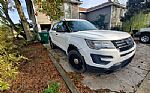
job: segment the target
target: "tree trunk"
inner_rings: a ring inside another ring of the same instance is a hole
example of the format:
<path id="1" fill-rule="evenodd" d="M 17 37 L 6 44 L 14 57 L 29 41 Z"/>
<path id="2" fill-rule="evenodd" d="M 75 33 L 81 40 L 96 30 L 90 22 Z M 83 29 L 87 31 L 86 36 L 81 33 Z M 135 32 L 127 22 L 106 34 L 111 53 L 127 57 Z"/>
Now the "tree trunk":
<path id="1" fill-rule="evenodd" d="M 6 24 L 8 27 L 12 28 L 12 34 L 14 29 L 18 33 L 26 39 L 26 35 L 24 33 L 19 31 L 19 29 L 15 25 L 11 19 L 8 13 L 8 10 L 10 10 L 8 9 L 8 5 L 9 3 L 8 3 L 8 0 L 5 0 L 2 5 L 3 5 L 3 12 L 4 12 L 4 15 L 0 14 L 0 16 L 3 20 L 5 20 L 6 22 L 9 22 L 9 24 Z M 5 16 L 4 16 L 5 15 Z"/>
<path id="2" fill-rule="evenodd" d="M 11 19 L 8 13 L 7 11 L 6 13 L 7 9 L 4 13 L 6 17 L 6 18 L 10 24 L 9 28 L 10 26 L 13 30 L 11 31 L 15 30 L 15 31 L 26 39 L 26 37 L 25 33 L 19 31 L 19 30 L 15 25 Z M 13 32 L 12 31 L 12 33 L 13 33 Z M 18 36 L 18 35 L 17 34 L 17 36 Z"/>
<path id="3" fill-rule="evenodd" d="M 21 23 L 25 32 L 27 40 L 27 41 L 31 41 L 32 39 L 32 33 L 30 32 L 29 25 L 25 16 L 22 8 L 21 3 L 19 0 L 14 0 L 14 1 L 16 5 L 17 10 L 21 20 Z"/>

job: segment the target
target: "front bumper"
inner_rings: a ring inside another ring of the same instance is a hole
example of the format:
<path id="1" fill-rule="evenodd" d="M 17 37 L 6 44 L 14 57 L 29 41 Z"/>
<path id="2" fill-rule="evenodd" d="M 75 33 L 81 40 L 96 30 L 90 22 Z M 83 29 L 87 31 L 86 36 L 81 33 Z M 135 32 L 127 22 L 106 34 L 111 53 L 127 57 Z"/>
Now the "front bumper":
<path id="1" fill-rule="evenodd" d="M 110 73 L 118 70 L 126 66 L 131 62 L 134 57 L 134 55 L 128 59 L 124 61 L 119 64 L 115 65 L 117 64 L 115 64 L 109 68 L 102 68 L 91 66 L 87 64 L 86 65 L 87 70 L 90 72 L 97 72 L 106 73 Z"/>
<path id="2" fill-rule="evenodd" d="M 94 68 L 96 70 L 101 71 L 105 70 L 103 71 L 107 70 L 105 71 L 111 70 L 115 70 L 123 67 L 130 63 L 135 54 L 136 46 L 136 44 L 134 44 L 134 46 L 128 50 L 121 52 L 117 49 L 105 49 L 97 50 L 86 48 L 80 49 L 79 51 L 84 58 L 85 62 L 87 66 L 87 70 L 91 68 Z M 93 57 L 92 58 L 91 54 L 98 55 L 101 60 L 102 61 L 98 61 L 98 58 L 97 60 L 95 56 L 94 60 L 95 58 L 96 60 L 94 63 Z M 106 65 L 105 63 L 106 61 Z M 99 69 L 101 70 L 98 70 Z"/>

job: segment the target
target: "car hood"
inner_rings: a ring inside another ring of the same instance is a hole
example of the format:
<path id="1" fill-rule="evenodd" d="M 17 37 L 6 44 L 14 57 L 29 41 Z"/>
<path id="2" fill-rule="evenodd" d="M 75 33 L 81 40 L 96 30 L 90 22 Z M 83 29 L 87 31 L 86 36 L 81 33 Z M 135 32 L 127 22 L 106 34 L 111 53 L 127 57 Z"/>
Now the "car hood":
<path id="1" fill-rule="evenodd" d="M 125 32 L 118 31 L 108 30 L 91 30 L 89 31 L 80 31 L 72 33 L 72 35 L 78 37 L 86 39 L 95 40 L 117 40 L 124 39 L 130 37 L 130 34 L 129 34 Z"/>

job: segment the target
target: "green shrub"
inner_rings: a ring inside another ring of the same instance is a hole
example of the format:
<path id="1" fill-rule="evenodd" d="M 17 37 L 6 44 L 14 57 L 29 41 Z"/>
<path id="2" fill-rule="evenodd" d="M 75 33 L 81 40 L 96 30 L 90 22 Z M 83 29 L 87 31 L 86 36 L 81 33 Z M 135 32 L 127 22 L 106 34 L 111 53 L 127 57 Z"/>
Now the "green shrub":
<path id="1" fill-rule="evenodd" d="M 145 14 L 141 12 L 140 13 L 132 17 L 130 21 L 127 21 L 123 22 L 123 30 L 129 32 L 133 30 L 140 30 L 141 28 L 145 28 L 149 26 L 148 22 L 150 19 L 150 13 L 146 14 Z"/>
<path id="2" fill-rule="evenodd" d="M 0 28 L 0 91 L 3 91 L 9 89 L 9 88 L 11 84 L 11 82 L 15 77 L 17 73 L 17 67 L 20 59 L 21 60 L 23 58 L 16 49 L 17 49 L 17 46 L 13 44 L 13 37 L 11 31 L 8 27 L 2 26 Z"/>
<path id="3" fill-rule="evenodd" d="M 44 93 L 59 93 L 58 90 L 59 92 L 59 88 L 60 84 L 55 82 L 54 82 L 49 85 L 48 86 L 44 91 Z"/>

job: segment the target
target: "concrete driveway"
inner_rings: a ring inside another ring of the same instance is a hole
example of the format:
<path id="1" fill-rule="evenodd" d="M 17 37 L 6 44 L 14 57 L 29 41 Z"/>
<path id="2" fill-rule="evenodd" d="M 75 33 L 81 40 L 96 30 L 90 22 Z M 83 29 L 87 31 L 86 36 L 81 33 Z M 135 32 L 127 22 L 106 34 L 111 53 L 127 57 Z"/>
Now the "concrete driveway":
<path id="1" fill-rule="evenodd" d="M 87 73 L 82 73 L 82 76 L 84 76 L 84 78 L 81 82 L 86 86 L 93 90 L 102 89 L 109 89 L 114 92 L 125 91 L 123 92 L 132 93 L 136 93 L 134 92 L 141 93 L 149 93 L 150 89 L 150 72 L 150 45 L 147 45 L 138 43 L 137 46 L 136 54 L 132 62 L 126 67 L 116 72 L 109 74 L 103 74 L 93 73 L 85 72 Z M 59 62 L 66 72 L 74 72 L 74 71 L 70 66 L 68 63 L 66 54 L 61 50 L 58 48 L 59 49 L 50 50 L 50 52 L 55 58 L 57 62 Z"/>

